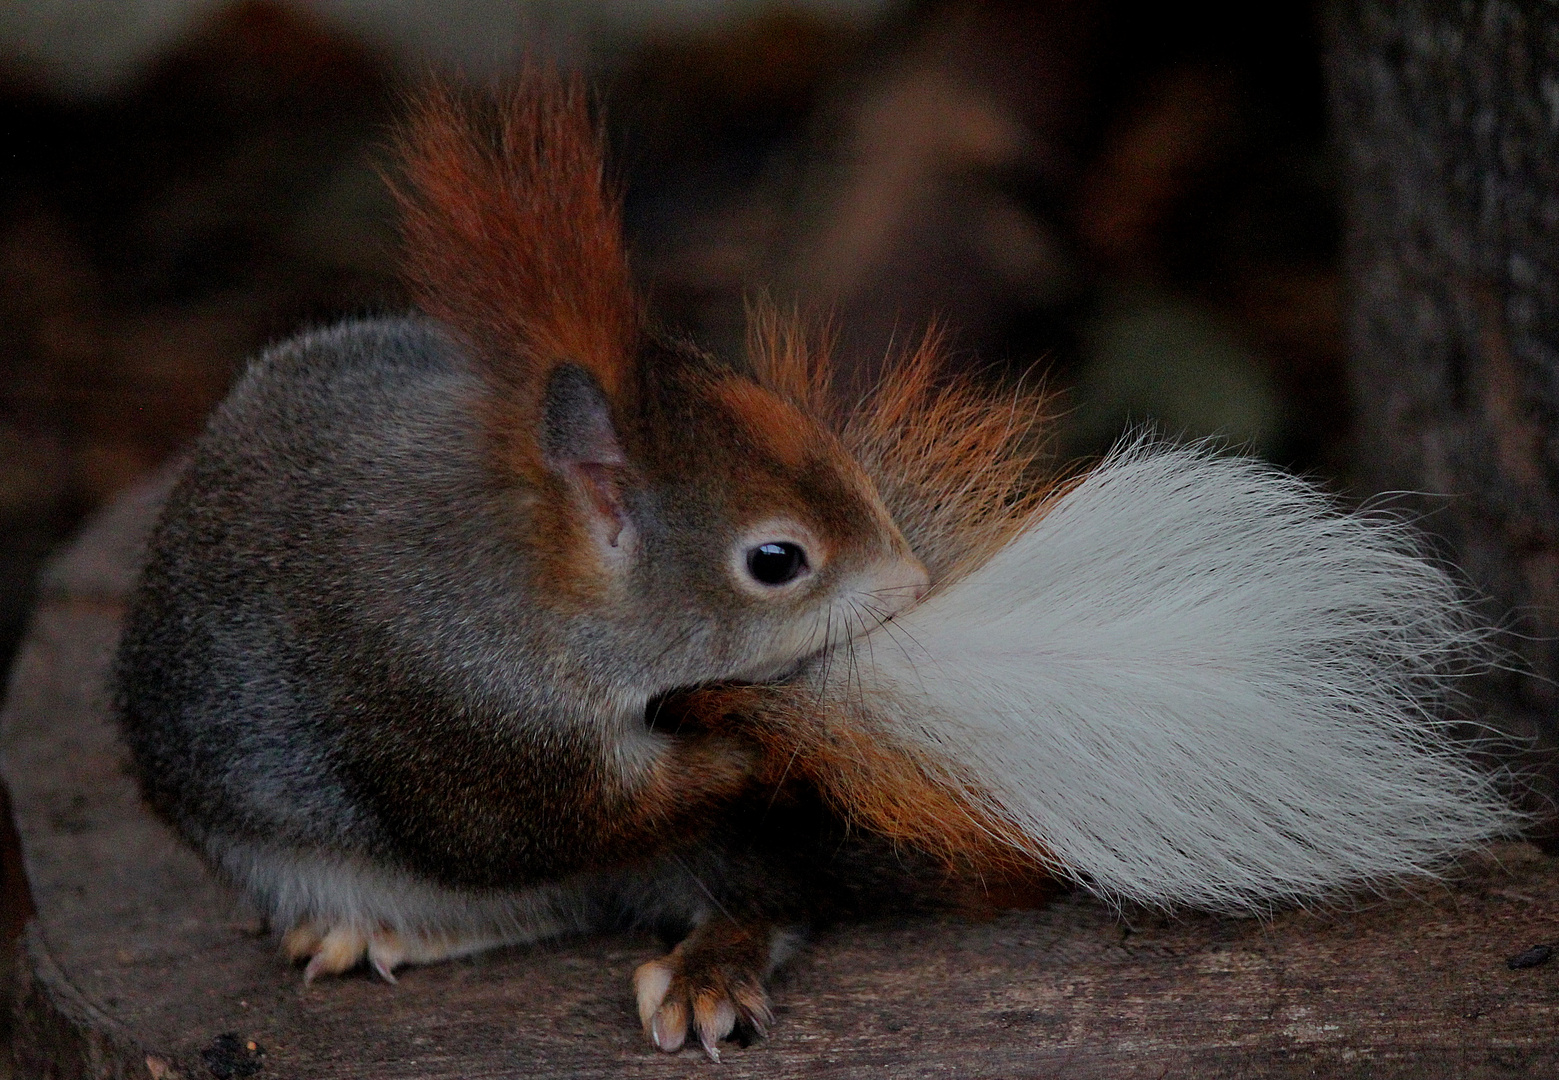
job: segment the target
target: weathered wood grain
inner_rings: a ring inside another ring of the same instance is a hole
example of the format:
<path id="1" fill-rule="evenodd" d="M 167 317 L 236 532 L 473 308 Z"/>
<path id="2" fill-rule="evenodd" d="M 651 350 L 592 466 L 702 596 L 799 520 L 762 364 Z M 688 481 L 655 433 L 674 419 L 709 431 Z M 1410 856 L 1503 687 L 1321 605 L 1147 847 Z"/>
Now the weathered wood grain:
<path id="1" fill-rule="evenodd" d="M 1370 490 L 1435 493 L 1412 500 L 1501 619 L 1513 611 L 1524 634 L 1506 643 L 1524 659 L 1485 689 L 1507 725 L 1559 752 L 1559 5 L 1511 0 L 1333 0 L 1327 5 L 1330 94 L 1347 216 L 1346 250 L 1350 340 L 1348 370 L 1358 440 L 1357 471 Z M 1551 791 L 1559 792 L 1559 756 L 1548 758 Z"/>
<path id="2" fill-rule="evenodd" d="M 779 1020 L 769 1041 L 728 1051 L 719 1067 L 688 1051 L 675 1059 L 652 1051 L 638 1032 L 627 986 L 632 967 L 658 950 L 649 938 L 577 939 L 409 971 L 392 987 L 359 974 L 305 988 L 252 917 L 138 802 L 107 714 L 103 682 L 140 538 L 153 511 L 155 492 L 142 492 L 117 505 L 53 565 L 0 722 L 0 745 L 37 912 L 23 935 L 16 1048 L 19 1077 L 241 1076 L 250 1040 L 264 1050 L 257 1077 L 539 1077 L 1046 1077 L 1559 1076 L 1559 962 L 1513 972 L 1504 960 L 1538 942 L 1559 942 L 1559 863 L 1519 844 L 1470 865 L 1458 886 L 1326 918 L 1294 912 L 1269 921 L 1139 917 L 1127 924 L 1082 898 L 977 924 L 923 921 L 830 930 L 801 954 L 774 987 Z M 228 1032 L 230 1053 L 203 1057 Z"/>

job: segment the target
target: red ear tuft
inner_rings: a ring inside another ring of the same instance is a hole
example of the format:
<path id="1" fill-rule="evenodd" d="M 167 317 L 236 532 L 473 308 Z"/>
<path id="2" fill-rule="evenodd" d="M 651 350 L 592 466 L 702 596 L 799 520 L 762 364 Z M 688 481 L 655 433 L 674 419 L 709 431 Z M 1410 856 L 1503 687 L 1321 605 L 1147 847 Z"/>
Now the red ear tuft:
<path id="1" fill-rule="evenodd" d="M 524 414 L 508 417 L 515 428 L 532 428 L 548 375 L 559 362 L 572 362 L 587 368 L 613 400 L 624 385 L 638 329 L 638 312 L 622 238 L 620 204 L 605 180 L 600 132 L 590 116 L 586 92 L 578 79 L 566 80 L 551 68 L 532 67 L 505 93 L 490 97 L 435 82 L 416 100 L 397 141 L 404 173 L 392 183 L 401 213 L 407 278 L 422 309 L 453 327 L 476 351 L 504 400 L 499 407 Z"/>
<path id="2" fill-rule="evenodd" d="M 999 391 L 971 375 L 948 372 L 943 334 L 933 325 L 916 345 L 889 359 L 879 382 L 851 412 L 836 405 L 829 327 L 810 326 L 799 314 L 783 314 L 771 304 L 761 303 L 748 309 L 749 355 L 756 379 L 768 389 L 834 426 L 845 447 L 870 476 L 896 524 L 940 585 L 978 567 L 1032 520 L 1033 513 L 1061 489 L 1038 468 L 1051 401 L 1041 387 L 1020 385 Z"/>

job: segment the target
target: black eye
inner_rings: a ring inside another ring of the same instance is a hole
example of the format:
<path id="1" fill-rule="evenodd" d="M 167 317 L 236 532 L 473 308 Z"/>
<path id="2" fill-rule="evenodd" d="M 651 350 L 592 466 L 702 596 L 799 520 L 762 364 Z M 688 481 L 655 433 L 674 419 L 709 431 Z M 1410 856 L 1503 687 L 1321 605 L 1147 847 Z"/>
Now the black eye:
<path id="1" fill-rule="evenodd" d="M 808 566 L 805 551 L 796 543 L 780 541 L 761 544 L 748 550 L 746 557 L 749 572 L 754 579 L 763 584 L 771 586 L 779 586 L 795 580 Z"/>

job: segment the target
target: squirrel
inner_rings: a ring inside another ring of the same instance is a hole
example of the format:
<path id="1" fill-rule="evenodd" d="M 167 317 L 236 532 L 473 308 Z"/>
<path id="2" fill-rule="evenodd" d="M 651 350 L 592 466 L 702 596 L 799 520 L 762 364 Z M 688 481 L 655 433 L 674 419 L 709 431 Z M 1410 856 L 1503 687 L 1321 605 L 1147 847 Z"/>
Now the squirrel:
<path id="1" fill-rule="evenodd" d="M 1046 479 L 1031 452 L 1048 407 L 1036 390 L 994 395 L 945 370 L 933 331 L 853 409 L 834 399 L 827 346 L 769 308 L 755 311 L 747 357 L 723 361 L 654 326 L 634 291 L 598 133 L 580 84 L 536 68 L 496 99 L 433 85 L 402 132 L 398 196 L 417 316 L 351 322 L 276 346 L 256 360 L 212 418 L 163 508 L 116 661 L 116 710 L 146 800 L 264 913 L 308 981 L 365 963 L 390 982 L 397 967 L 570 932 L 651 927 L 677 943 L 633 976 L 644 1033 L 662 1051 L 765 1034 L 773 1017 L 764 981 L 813 923 L 843 916 L 1036 900 L 1067 883 L 1117 902 L 1255 913 L 1422 874 L 1525 823 L 1500 776 L 1477 770 L 1451 738 L 1445 707 L 1488 638 L 1463 591 L 1402 522 L 1340 509 L 1310 483 L 1258 462 L 1138 439 L 1079 477 Z"/>
<path id="2" fill-rule="evenodd" d="M 772 1018 L 763 980 L 814 918 L 933 894 L 946 878 L 942 865 L 853 832 L 818 797 L 783 781 L 783 752 L 713 722 L 677 733 L 672 691 L 712 683 L 765 683 L 907 608 L 929 588 L 930 574 L 836 424 L 813 411 L 825 377 L 781 319 L 758 317 L 763 356 L 745 365 L 720 361 L 650 323 L 631 285 L 617 199 L 605 177 L 601 144 L 582 86 L 537 68 L 497 99 L 436 84 L 419 101 L 400 138 L 404 171 L 395 184 L 419 316 L 361 320 L 306 334 L 261 354 L 212 416 L 160 516 L 117 658 L 117 714 L 147 801 L 265 914 L 309 980 L 366 963 L 389 981 L 398 967 L 561 933 L 616 927 L 667 928 L 681 942 L 635 977 L 646 1033 L 661 1050 L 676 1051 L 692 1033 L 711 1057 L 726 1036 L 762 1034 Z M 923 358 L 899 404 L 934 398 L 935 364 Z M 1003 461 L 1011 433 L 999 422 L 985 442 Z M 974 478 L 984 465 L 973 458 L 946 467 Z"/>

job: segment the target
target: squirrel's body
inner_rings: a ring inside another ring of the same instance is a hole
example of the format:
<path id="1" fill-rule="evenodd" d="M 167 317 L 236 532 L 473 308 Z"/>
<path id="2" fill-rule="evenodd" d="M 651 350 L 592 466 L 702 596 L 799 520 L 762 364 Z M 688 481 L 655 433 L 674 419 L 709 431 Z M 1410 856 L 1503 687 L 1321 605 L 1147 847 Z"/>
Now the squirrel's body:
<path id="1" fill-rule="evenodd" d="M 224 404 L 170 501 L 125 646 L 128 700 L 156 702 L 159 723 L 128 728 L 152 798 L 199 842 L 321 846 L 471 888 L 514 887 L 549 880 L 580 843 L 570 830 L 583 811 L 580 791 L 645 780 L 664 742 L 645 725 L 645 701 L 656 688 L 632 685 L 625 673 L 650 665 L 627 639 L 592 650 L 560 644 L 560 624 L 533 595 L 536 572 L 520 542 L 529 492 L 501 485 L 482 461 L 489 449 L 472 406 L 482 389 L 458 347 L 429 321 L 396 320 L 353 324 L 306 336 L 263 357 Z M 505 739 L 527 743 L 524 769 L 503 751 Z"/>
<path id="2" fill-rule="evenodd" d="M 548 576 L 580 550 L 537 550 L 538 516 L 557 492 L 538 491 L 500 463 L 482 403 L 491 391 L 470 354 L 430 319 L 357 321 L 301 337 L 260 357 L 214 416 L 164 510 L 119 655 L 121 719 L 143 787 L 153 805 L 258 905 L 315 973 L 338 972 L 366 957 L 378 970 L 561 933 L 640 926 L 683 934 L 721 915 L 707 942 L 708 963 L 762 973 L 776 960 L 789 927 L 863 903 L 905 907 L 929 895 L 936 868 L 857 835 L 793 784 L 782 799 L 752 783 L 756 748 L 734 737 L 659 732 L 655 694 L 714 678 L 769 676 L 825 645 L 846 620 L 836 612 L 751 642 L 750 616 L 706 604 L 677 552 L 710 470 L 620 484 L 641 570 L 590 595 Z M 640 352 L 646 376 L 640 418 L 655 431 L 622 431 L 624 445 L 660 439 L 712 454 L 725 421 L 731 438 L 761 443 L 767 418 L 744 407 L 766 391 L 685 346 L 647 338 Z M 885 610 L 912 600 L 925 573 L 908 553 L 889 549 L 862 571 Z M 802 482 L 849 507 L 852 494 L 822 491 L 839 480 L 801 462 Z M 564 404 L 559 437 L 595 438 L 566 430 L 595 404 Z M 706 411 L 692 427 L 667 424 L 664 413 L 688 406 Z M 857 526 L 894 549 L 897 534 L 869 520 Z M 720 550 L 720 521 L 697 521 Z M 761 989 L 747 1018 L 763 1023 Z M 714 415 L 736 386 L 738 406 Z M 694 404 L 701 385 L 715 404 Z"/>

